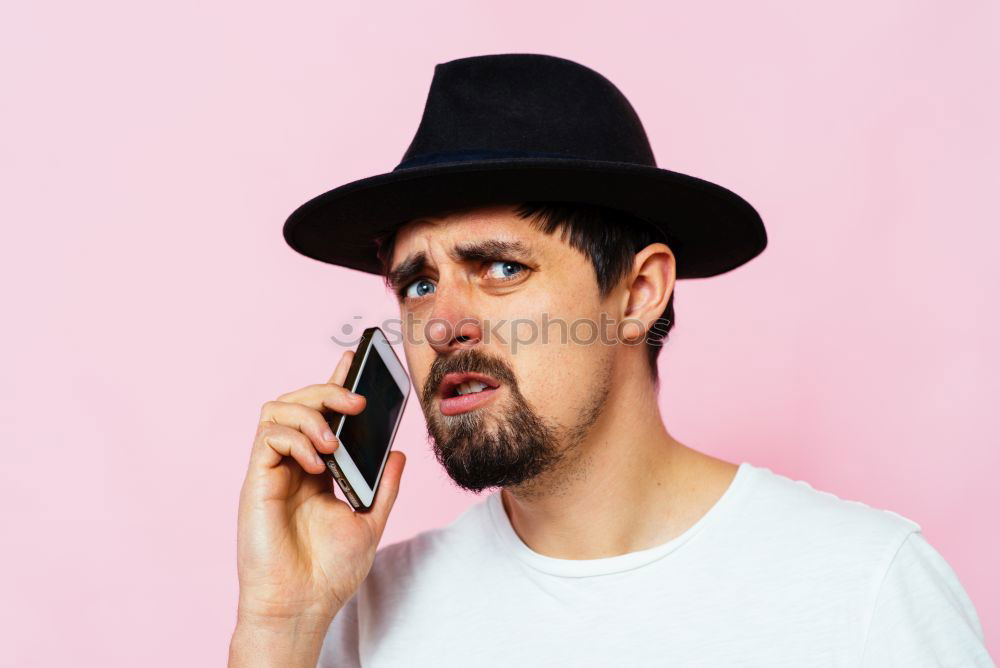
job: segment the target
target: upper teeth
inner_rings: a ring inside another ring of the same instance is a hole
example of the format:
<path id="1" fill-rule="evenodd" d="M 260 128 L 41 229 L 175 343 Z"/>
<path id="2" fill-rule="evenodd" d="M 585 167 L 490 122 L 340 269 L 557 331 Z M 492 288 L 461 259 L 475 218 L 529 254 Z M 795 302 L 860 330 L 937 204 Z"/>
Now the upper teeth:
<path id="1" fill-rule="evenodd" d="M 462 395 L 479 392 L 486 388 L 487 385 L 479 381 L 472 380 L 463 383 L 457 386 L 456 390 L 459 395 Z"/>

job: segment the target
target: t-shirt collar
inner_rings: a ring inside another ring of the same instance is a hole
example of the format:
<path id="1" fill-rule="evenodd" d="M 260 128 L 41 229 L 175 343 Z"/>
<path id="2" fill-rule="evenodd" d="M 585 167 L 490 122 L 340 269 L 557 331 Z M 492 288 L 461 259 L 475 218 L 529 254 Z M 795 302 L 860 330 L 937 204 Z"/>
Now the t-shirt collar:
<path id="1" fill-rule="evenodd" d="M 526 545 L 515 532 L 503 507 L 500 489 L 495 491 L 487 498 L 487 506 L 496 535 L 503 548 L 514 556 L 537 570 L 558 576 L 569 577 L 585 577 L 617 573 L 641 567 L 658 560 L 679 549 L 693 537 L 715 522 L 732 507 L 737 496 L 741 494 L 757 469 L 745 460 L 740 465 L 730 485 L 716 502 L 703 516 L 684 532 L 663 544 L 646 549 L 610 557 L 580 560 L 554 558 L 537 553 Z"/>

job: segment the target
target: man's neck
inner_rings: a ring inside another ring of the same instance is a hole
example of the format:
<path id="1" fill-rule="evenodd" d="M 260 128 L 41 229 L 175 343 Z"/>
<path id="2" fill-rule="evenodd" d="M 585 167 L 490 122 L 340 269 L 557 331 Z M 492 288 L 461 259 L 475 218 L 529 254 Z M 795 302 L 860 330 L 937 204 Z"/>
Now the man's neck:
<path id="1" fill-rule="evenodd" d="M 603 414 L 586 437 L 558 467 L 521 489 L 507 488 L 500 492 L 504 507 L 516 533 L 529 548 L 542 555 L 565 559 L 593 559 L 620 555 L 665 543 L 691 526 L 712 507 L 732 481 L 738 466 L 693 450 L 671 437 L 662 422 L 653 383 L 619 383 L 614 386 L 622 389 L 609 393 Z"/>

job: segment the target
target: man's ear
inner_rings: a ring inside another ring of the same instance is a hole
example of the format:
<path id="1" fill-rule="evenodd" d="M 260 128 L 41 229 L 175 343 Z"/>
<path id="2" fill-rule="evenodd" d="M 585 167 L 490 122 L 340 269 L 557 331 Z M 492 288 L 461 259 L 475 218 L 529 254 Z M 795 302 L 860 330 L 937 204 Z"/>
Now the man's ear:
<path id="1" fill-rule="evenodd" d="M 670 248 L 662 243 L 652 243 L 636 254 L 632 271 L 626 284 L 626 302 L 621 330 L 621 337 L 630 343 L 637 343 L 645 336 L 665 310 L 674 289 L 676 278 L 676 259 Z"/>

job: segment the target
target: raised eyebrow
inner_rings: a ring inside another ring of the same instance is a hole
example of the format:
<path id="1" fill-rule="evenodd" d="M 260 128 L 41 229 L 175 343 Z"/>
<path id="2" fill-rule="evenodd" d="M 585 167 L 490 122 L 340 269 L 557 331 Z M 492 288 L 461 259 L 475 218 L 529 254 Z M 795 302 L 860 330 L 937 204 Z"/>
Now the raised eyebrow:
<path id="1" fill-rule="evenodd" d="M 526 259 L 533 257 L 530 248 L 523 242 L 516 240 L 488 239 L 456 245 L 448 254 L 456 262 L 464 261 L 469 262 L 492 260 L 510 256 Z"/>
<path id="2" fill-rule="evenodd" d="M 426 270 L 428 264 L 426 255 L 423 251 L 419 251 L 405 258 L 402 262 L 389 272 L 387 278 L 387 282 L 391 288 L 398 289 L 407 284 Z"/>

